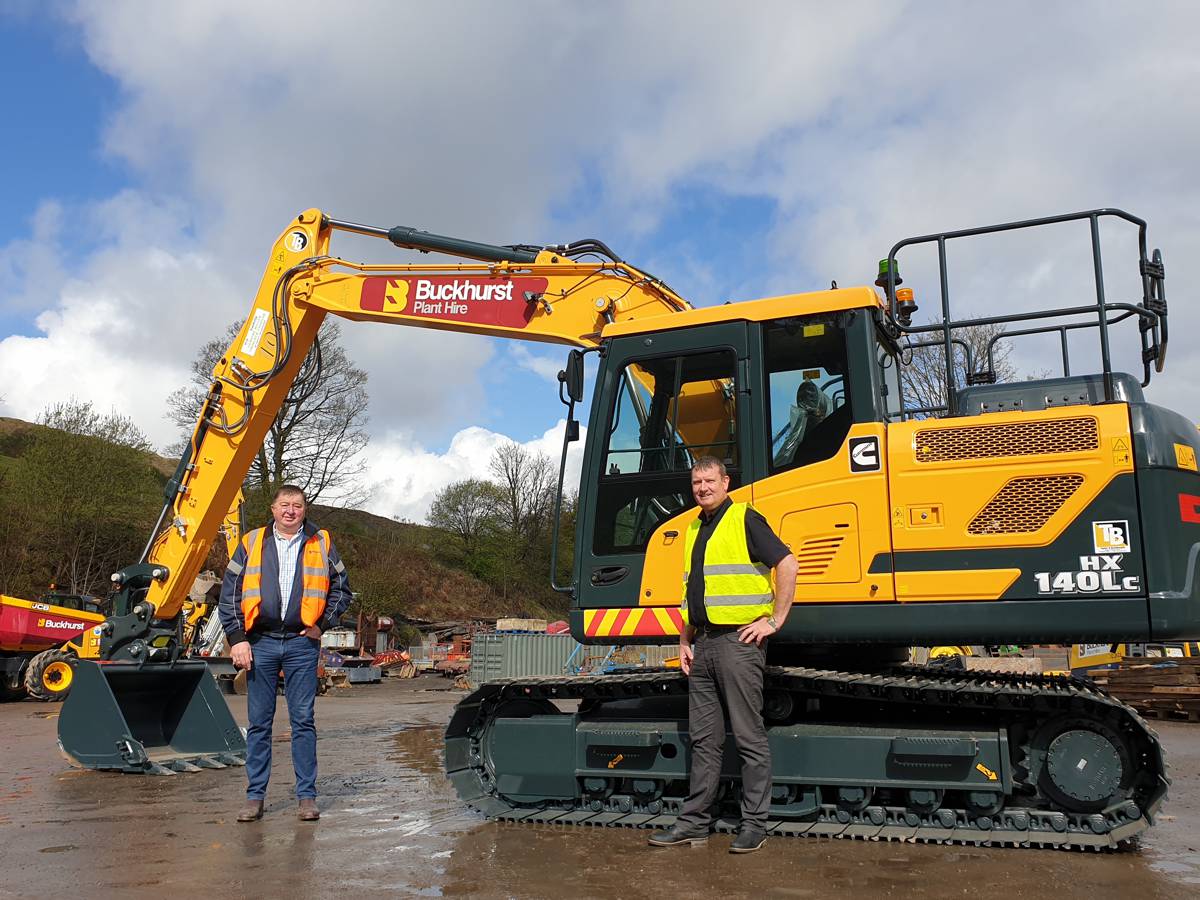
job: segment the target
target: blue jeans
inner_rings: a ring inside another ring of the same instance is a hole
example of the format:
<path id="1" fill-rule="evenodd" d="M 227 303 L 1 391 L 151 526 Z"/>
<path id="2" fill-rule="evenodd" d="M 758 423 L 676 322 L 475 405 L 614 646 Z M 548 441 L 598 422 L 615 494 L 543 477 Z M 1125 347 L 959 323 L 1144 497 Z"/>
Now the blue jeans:
<path id="1" fill-rule="evenodd" d="M 317 770 L 314 704 L 317 687 L 319 641 L 301 636 L 283 639 L 263 635 L 252 640 L 253 664 L 247 674 L 248 709 L 247 756 L 246 772 L 248 777 L 247 800 L 264 800 L 271 770 L 272 728 L 276 707 L 278 678 L 282 669 L 291 729 L 291 751 L 296 781 L 296 796 L 301 799 L 316 797 L 315 783 Z"/>

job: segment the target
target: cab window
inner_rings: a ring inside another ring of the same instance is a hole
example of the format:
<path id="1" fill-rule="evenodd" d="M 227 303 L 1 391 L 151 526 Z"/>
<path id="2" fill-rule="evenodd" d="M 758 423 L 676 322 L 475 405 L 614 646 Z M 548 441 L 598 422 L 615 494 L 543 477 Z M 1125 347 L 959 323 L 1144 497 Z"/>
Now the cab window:
<path id="1" fill-rule="evenodd" d="M 768 388 L 768 415 L 770 434 L 770 471 L 779 472 L 827 459 L 835 455 L 843 444 L 851 424 L 848 392 L 845 335 L 836 315 L 792 318 L 771 323 L 764 330 L 764 339 Z"/>
<path id="2" fill-rule="evenodd" d="M 608 423 L 608 437 L 598 499 L 594 553 L 605 554 L 641 551 L 658 525 L 694 504 L 690 490 L 690 468 L 694 459 L 708 455 L 722 459 L 732 471 L 738 467 L 735 378 L 737 357 L 730 349 L 632 361 L 622 369 Z"/>

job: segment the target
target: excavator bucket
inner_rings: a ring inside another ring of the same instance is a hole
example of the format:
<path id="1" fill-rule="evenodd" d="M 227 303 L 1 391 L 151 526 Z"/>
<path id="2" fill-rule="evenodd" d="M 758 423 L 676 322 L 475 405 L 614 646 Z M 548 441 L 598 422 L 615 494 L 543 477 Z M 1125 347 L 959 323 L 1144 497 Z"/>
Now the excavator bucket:
<path id="1" fill-rule="evenodd" d="M 165 774 L 245 764 L 246 741 L 205 662 L 189 659 L 169 664 L 79 661 L 76 665 L 73 684 L 58 721 L 59 748 L 72 764 L 82 768 L 116 770 L 132 773 Z"/>

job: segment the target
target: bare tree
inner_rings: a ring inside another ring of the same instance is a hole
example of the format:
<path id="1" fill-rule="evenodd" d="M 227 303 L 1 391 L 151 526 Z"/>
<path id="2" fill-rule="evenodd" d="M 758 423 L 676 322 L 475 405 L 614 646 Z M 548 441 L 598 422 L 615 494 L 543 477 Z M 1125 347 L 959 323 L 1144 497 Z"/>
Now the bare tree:
<path id="1" fill-rule="evenodd" d="M 38 423 L 75 435 L 96 437 L 111 443 L 135 450 L 149 452 L 153 448 L 147 436 L 129 417 L 120 414 L 113 410 L 106 414 L 98 413 L 91 402 L 73 398 L 52 404 L 44 409 L 37 419 Z"/>
<path id="2" fill-rule="evenodd" d="M 945 351 L 943 344 L 937 343 L 930 346 L 919 347 L 905 353 L 901 370 L 904 405 L 908 409 L 928 409 L 947 406 Z M 976 373 L 988 368 L 988 346 L 992 340 L 1005 331 L 1002 323 L 961 327 L 953 330 L 952 337 L 970 348 L 970 359 Z M 1014 381 L 1018 378 L 1017 370 L 1010 360 L 1011 344 L 1002 340 L 996 340 L 991 358 L 992 369 L 998 382 Z M 962 346 L 955 344 L 954 349 L 954 384 L 957 389 L 966 386 L 967 355 Z M 928 343 L 941 340 L 941 332 L 910 336 L 911 343 Z"/>
<path id="3" fill-rule="evenodd" d="M 324 502 L 352 505 L 363 500 L 363 490 L 358 482 L 366 463 L 358 456 L 369 440 L 364 428 L 367 418 L 366 372 L 354 366 L 340 343 L 340 325 L 329 319 L 320 328 L 318 343 L 305 359 L 255 459 L 246 480 L 248 489 L 268 494 L 286 482 L 302 486 L 311 501 L 321 498 Z M 171 394 L 168 401 L 170 419 L 184 429 L 183 440 L 188 440 L 210 386 L 214 366 L 239 333 L 241 322 L 234 322 L 223 335 L 204 344 L 191 364 L 191 381 Z"/>
<path id="4" fill-rule="evenodd" d="M 525 559 L 538 544 L 551 517 L 557 482 L 556 471 L 550 458 L 544 454 L 533 452 L 512 441 L 497 447 L 489 466 L 502 491 L 502 501 L 498 512 L 504 525 L 519 541 L 522 549 L 520 556 Z"/>

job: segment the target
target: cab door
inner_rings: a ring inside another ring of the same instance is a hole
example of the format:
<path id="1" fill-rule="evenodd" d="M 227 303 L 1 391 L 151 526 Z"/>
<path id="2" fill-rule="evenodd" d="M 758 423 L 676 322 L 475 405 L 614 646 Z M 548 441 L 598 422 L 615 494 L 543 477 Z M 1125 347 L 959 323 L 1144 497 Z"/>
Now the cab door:
<path id="1" fill-rule="evenodd" d="M 799 563 L 796 604 L 894 602 L 886 457 L 886 427 L 877 417 L 873 379 L 875 344 L 867 315 L 851 310 L 764 322 L 758 326 L 761 348 L 756 376 L 757 402 L 763 424 L 754 456 L 760 470 L 751 490 L 753 504 L 792 551 Z"/>
<path id="2" fill-rule="evenodd" d="M 749 366 L 746 322 L 732 322 L 619 338 L 609 345 L 598 374 L 598 385 L 588 430 L 576 542 L 576 605 L 583 612 L 572 616 L 572 630 L 581 641 L 605 642 L 612 638 L 648 640 L 678 634 L 683 567 L 683 530 L 696 509 L 690 486 L 690 465 L 701 456 L 714 456 L 726 465 L 736 496 L 747 493 L 744 461 L 749 453 L 752 409 L 746 400 Z"/>

